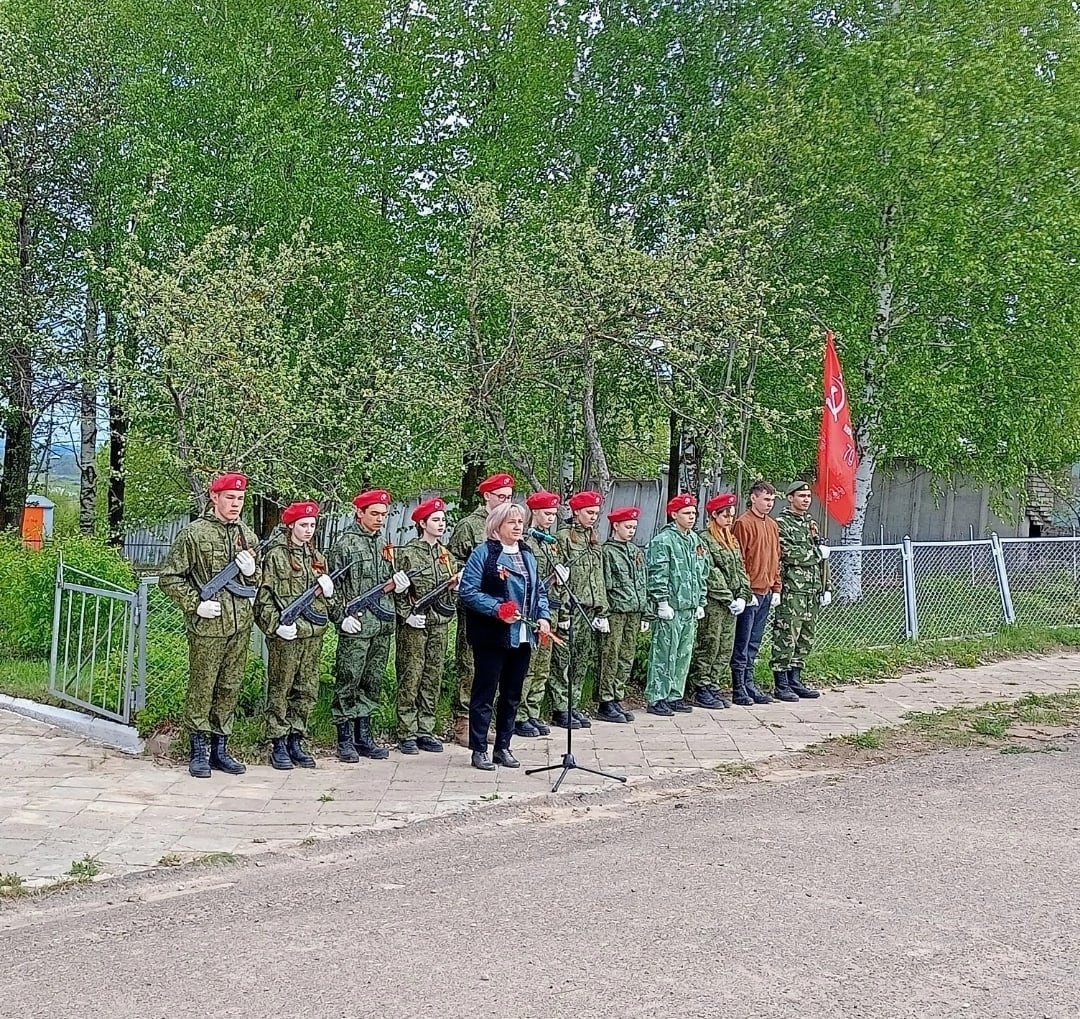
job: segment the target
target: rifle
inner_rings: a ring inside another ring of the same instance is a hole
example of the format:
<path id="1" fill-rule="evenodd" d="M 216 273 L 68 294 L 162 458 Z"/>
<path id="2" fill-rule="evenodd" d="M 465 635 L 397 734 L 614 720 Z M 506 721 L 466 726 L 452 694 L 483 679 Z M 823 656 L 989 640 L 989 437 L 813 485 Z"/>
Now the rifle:
<path id="1" fill-rule="evenodd" d="M 239 568 L 234 559 L 224 567 L 199 590 L 200 600 L 205 601 L 213 600 L 223 589 L 236 596 L 246 598 L 255 598 L 256 588 L 238 583 L 236 578 L 239 574 Z M 254 557 L 275 537 L 279 529 L 277 526 L 268 536 L 260 541 L 250 551 Z"/>
<path id="2" fill-rule="evenodd" d="M 394 590 L 393 578 L 372 587 L 344 605 L 344 615 L 359 616 L 363 611 L 370 610 L 375 617 L 381 621 L 388 622 L 395 618 L 394 613 L 388 612 L 380 607 L 378 603 L 382 596 Z M 421 570 L 415 569 L 407 572 L 407 577 L 413 578 L 419 574 Z"/>
<path id="3" fill-rule="evenodd" d="M 451 618 L 454 614 L 454 608 L 441 600 L 442 595 L 449 591 L 455 584 L 457 574 L 437 586 L 420 598 L 411 607 L 412 614 L 423 614 L 430 607 L 439 615 L 447 619 Z"/>
<path id="4" fill-rule="evenodd" d="M 314 600 L 321 592 L 321 586 L 317 583 L 298 596 L 281 611 L 281 625 L 292 625 L 301 617 L 315 626 L 325 626 L 328 621 L 327 616 L 316 611 L 313 607 Z M 333 573 L 328 575 L 331 581 L 335 580 L 349 570 L 353 564 L 349 563 Z"/>

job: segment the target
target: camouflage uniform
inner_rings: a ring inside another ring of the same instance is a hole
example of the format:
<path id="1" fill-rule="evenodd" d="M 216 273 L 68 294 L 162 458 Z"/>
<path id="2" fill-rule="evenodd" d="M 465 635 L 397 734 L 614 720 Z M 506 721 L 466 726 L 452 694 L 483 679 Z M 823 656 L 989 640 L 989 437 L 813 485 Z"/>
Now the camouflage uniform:
<path id="1" fill-rule="evenodd" d="M 558 531 L 558 559 L 570 569 L 569 589 L 583 610 L 578 612 L 567 595 L 565 608 L 560 611 L 560 618 L 570 619 L 570 640 L 573 646 L 573 675 L 570 671 L 569 646 L 556 646 L 554 653 L 555 660 L 551 684 L 553 708 L 566 711 L 568 684 L 572 684 L 576 703 L 580 699 L 586 677 L 597 670 L 601 649 L 601 634 L 590 625 L 594 618 L 607 616 L 609 610 L 604 575 L 602 546 L 596 539 L 595 529 L 573 524 Z"/>
<path id="2" fill-rule="evenodd" d="M 705 604 L 708 555 L 697 533 L 682 533 L 674 523 L 669 523 L 654 536 L 647 546 L 646 557 L 650 609 L 654 614 L 659 602 L 666 601 L 676 615 L 670 620 L 657 618 L 652 630 L 645 697 L 649 704 L 682 698 L 689 669 L 696 629 L 695 611 Z"/>
<path id="3" fill-rule="evenodd" d="M 181 531 L 171 549 L 159 579 L 159 588 L 175 602 L 184 613 L 189 653 L 189 679 L 184 711 L 184 724 L 189 731 L 227 736 L 231 734 L 237 700 L 246 665 L 253 623 L 252 599 L 235 595 L 224 589 L 215 597 L 222 607 L 221 615 L 213 620 L 197 616 L 200 587 L 233 561 L 241 550 L 253 550 L 258 543 L 254 532 L 241 522 L 225 523 L 208 510 L 202 517 L 189 524 Z M 241 586 L 256 586 L 259 582 L 258 568 L 253 578 L 236 577 Z"/>
<path id="4" fill-rule="evenodd" d="M 271 542 L 264 557 L 262 579 L 254 604 L 255 620 L 267 637 L 268 656 L 267 677 L 266 737 L 271 740 L 294 733 L 306 736 L 308 719 L 318 697 L 322 645 L 326 625 L 317 625 L 301 616 L 296 619 L 297 638 L 286 641 L 274 634 L 281 622 L 281 612 L 296 598 L 314 586 L 318 577 L 326 572 L 326 559 L 309 543 L 295 546 L 283 535 Z M 310 606 L 314 613 L 327 617 L 330 609 L 320 590 Z"/>
<path id="5" fill-rule="evenodd" d="M 811 531 L 812 518 L 807 514 L 798 514 L 788 508 L 781 513 L 777 521 L 780 533 L 782 590 L 780 602 L 773 612 L 771 669 L 775 672 L 801 668 L 813 646 L 815 624 L 820 610 L 820 597 L 824 590 L 822 559 Z"/>
<path id="6" fill-rule="evenodd" d="M 472 650 L 466 639 L 465 610 L 459 602 L 457 614 L 457 628 L 455 648 L 455 660 L 457 679 L 457 691 L 453 710 L 456 718 L 468 718 L 474 667 Z M 453 529 L 448 545 L 450 551 L 457 563 L 459 569 L 463 568 L 471 552 L 485 540 L 485 527 L 488 510 L 482 503 L 468 515 L 460 520 Z"/>
<path id="7" fill-rule="evenodd" d="M 553 666 L 553 642 L 537 644 L 533 649 L 516 718 L 517 722 L 540 718 L 544 695 L 548 688 Z M 566 607 L 558 582 L 550 576 L 554 565 L 562 561 L 558 546 L 539 542 L 526 536 L 521 542 L 536 555 L 538 573 L 547 588 L 553 631 L 557 633 L 557 618 L 566 618 Z M 554 707 L 565 709 L 565 685 L 562 704 L 553 700 Z"/>
<path id="8" fill-rule="evenodd" d="M 621 701 L 624 697 L 635 659 L 641 624 L 648 612 L 648 586 L 644 552 L 637 544 L 609 538 L 602 546 L 604 577 L 608 601 L 610 633 L 601 636 L 599 701 Z"/>
<path id="9" fill-rule="evenodd" d="M 739 597 L 749 604 L 753 596 L 739 546 L 731 531 L 710 525 L 698 536 L 707 552 L 708 573 L 706 578 L 707 594 L 704 619 L 698 621 L 693 660 L 690 676 L 694 690 L 709 689 L 718 694 L 722 684 L 731 684 L 730 661 L 734 645 L 736 618 L 730 611 L 730 604 Z"/>
<path id="10" fill-rule="evenodd" d="M 435 715 L 448 646 L 448 624 L 456 597 L 452 591 L 447 591 L 436 605 L 450 607 L 450 615 L 441 614 L 433 604 L 425 609 L 426 625 L 421 630 L 405 624 L 415 602 L 452 577 L 458 569 L 447 547 L 439 543 L 431 544 L 419 536 L 397 553 L 397 569 L 408 572 L 418 571 L 409 589 L 395 597 L 399 624 L 397 629 L 395 664 L 398 687 L 398 727 L 400 740 L 414 739 L 419 735 L 435 736 Z"/>
<path id="11" fill-rule="evenodd" d="M 384 541 L 380 532 L 368 532 L 354 520 L 339 536 L 328 556 L 330 571 L 334 572 L 351 563 L 351 568 L 339 578 L 333 606 L 331 617 L 339 626 L 332 716 L 335 724 L 357 719 L 368 719 L 378 704 L 389 658 L 390 641 L 395 629 L 395 606 L 391 594 L 383 594 L 376 605 L 378 612 L 368 609 L 360 615 L 361 631 L 354 635 L 340 631 L 340 624 L 344 617 L 344 604 L 381 582 L 388 582 L 395 571 L 392 549 Z"/>

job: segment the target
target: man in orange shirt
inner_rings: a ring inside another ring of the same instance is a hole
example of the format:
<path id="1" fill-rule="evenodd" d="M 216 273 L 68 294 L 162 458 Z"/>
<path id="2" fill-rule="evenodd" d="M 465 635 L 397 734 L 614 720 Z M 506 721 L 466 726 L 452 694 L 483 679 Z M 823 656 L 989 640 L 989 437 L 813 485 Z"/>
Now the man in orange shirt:
<path id="1" fill-rule="evenodd" d="M 733 703 L 737 705 L 770 704 L 773 699 L 756 686 L 753 675 L 755 662 L 771 608 L 779 602 L 781 586 L 779 528 L 770 515 L 776 496 L 775 487 L 767 481 L 758 480 L 750 488 L 750 508 L 735 521 L 731 530 L 741 549 L 753 596 L 749 605 L 737 618 L 734 646 L 731 662 L 733 682 Z"/>

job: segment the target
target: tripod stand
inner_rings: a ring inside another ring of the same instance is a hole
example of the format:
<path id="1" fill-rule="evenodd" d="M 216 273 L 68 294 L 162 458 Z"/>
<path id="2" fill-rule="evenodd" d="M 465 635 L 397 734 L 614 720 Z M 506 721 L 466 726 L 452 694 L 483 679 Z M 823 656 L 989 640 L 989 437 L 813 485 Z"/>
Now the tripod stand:
<path id="1" fill-rule="evenodd" d="M 562 770 L 552 789 L 553 793 L 557 792 L 570 770 L 577 770 L 625 783 L 626 777 L 579 765 L 573 755 L 572 740 L 572 728 L 574 699 L 574 685 L 573 681 L 575 657 L 574 627 L 572 621 L 567 636 L 567 694 L 566 711 L 567 717 L 566 740 L 566 750 L 559 764 L 525 770 L 526 775 Z M 567 583 L 564 588 L 572 610 L 578 612 L 591 628 L 592 622 L 578 601 Z M 549 570 L 553 572 L 555 565 L 546 547 L 542 546 Z"/>

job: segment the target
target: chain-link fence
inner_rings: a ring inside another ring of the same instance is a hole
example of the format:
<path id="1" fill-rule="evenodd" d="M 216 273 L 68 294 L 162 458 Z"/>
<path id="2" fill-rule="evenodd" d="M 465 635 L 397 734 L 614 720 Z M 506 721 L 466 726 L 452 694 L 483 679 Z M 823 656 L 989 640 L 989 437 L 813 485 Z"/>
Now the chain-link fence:
<path id="1" fill-rule="evenodd" d="M 1080 537 L 1037 539 L 1001 539 L 1001 546 L 1010 597 L 1017 622 L 1053 626 L 1080 625 Z"/>
<path id="2" fill-rule="evenodd" d="M 996 631 L 1004 620 L 1001 594 L 993 543 L 990 539 L 960 542 L 910 543 L 913 556 L 914 600 L 919 638 L 934 640 L 962 636 L 981 636 Z"/>
<path id="3" fill-rule="evenodd" d="M 870 648 L 893 645 L 905 639 L 907 631 L 905 600 L 904 566 L 901 546 L 837 546 L 828 560 L 832 603 L 820 612 L 817 628 L 817 646 L 821 648 L 848 647 Z"/>

